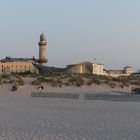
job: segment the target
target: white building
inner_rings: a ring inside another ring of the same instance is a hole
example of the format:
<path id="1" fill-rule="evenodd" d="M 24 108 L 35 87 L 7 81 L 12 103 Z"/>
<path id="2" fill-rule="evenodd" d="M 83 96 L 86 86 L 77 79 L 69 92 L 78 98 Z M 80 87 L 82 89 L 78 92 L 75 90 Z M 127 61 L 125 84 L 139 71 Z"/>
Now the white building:
<path id="1" fill-rule="evenodd" d="M 131 75 L 133 72 L 133 68 L 129 66 L 125 66 L 127 67 L 124 67 L 124 73 L 129 74 L 127 75 Z"/>
<path id="2" fill-rule="evenodd" d="M 93 63 L 92 66 L 93 70 L 93 74 L 100 75 L 105 75 L 104 69 L 104 65 L 102 64 L 97 63 Z"/>
<path id="3" fill-rule="evenodd" d="M 92 74 L 92 64 L 89 62 L 81 62 L 83 63 L 75 64 L 67 65 L 66 71 L 67 70 L 69 72 L 74 73 L 87 74 Z"/>
<path id="4" fill-rule="evenodd" d="M 107 72 L 109 76 L 114 77 L 124 76 L 128 76 L 132 74 L 133 72 L 133 68 L 129 66 L 127 66 L 122 69 L 124 70 L 108 70 Z"/>

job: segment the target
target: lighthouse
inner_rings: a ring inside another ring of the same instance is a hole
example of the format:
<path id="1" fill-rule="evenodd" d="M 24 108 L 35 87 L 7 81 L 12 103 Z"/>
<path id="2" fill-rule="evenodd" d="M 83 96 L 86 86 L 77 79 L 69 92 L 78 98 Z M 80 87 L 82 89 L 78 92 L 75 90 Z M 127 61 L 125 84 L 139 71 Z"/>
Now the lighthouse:
<path id="1" fill-rule="evenodd" d="M 46 67 L 47 63 L 46 53 L 46 49 L 47 41 L 45 35 L 43 33 L 40 35 L 40 39 L 38 43 L 39 47 L 39 61 L 38 61 L 40 65 L 45 65 Z"/>

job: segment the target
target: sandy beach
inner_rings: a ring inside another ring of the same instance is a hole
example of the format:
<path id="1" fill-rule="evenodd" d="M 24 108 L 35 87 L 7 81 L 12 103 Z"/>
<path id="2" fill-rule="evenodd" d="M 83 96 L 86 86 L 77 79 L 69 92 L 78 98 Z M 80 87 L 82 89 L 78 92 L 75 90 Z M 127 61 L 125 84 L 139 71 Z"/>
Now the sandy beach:
<path id="1" fill-rule="evenodd" d="M 119 101 L 110 101 L 88 100 L 84 100 L 82 99 L 76 100 L 56 98 L 34 98 L 29 95 L 33 92 L 39 92 L 36 86 L 31 84 L 33 78 L 24 78 L 25 84 L 24 86 L 20 86 L 17 91 L 11 91 L 12 84 L 4 84 L 0 86 L 0 140 L 113 140 L 117 140 L 124 139 L 131 140 L 133 139 L 138 140 L 140 136 L 139 131 L 140 127 L 140 120 L 139 122 L 140 114 L 140 107 L 139 109 L 140 102 L 133 102 L 129 101 L 125 102 Z M 44 89 L 40 91 L 42 92 L 67 93 L 80 93 L 78 94 L 86 93 L 95 94 L 106 93 L 110 93 L 114 94 L 111 88 L 105 85 L 97 85 L 77 87 L 68 87 L 64 86 L 60 87 L 52 87 L 44 83 Z M 122 92 L 130 92 L 130 87 L 122 89 L 116 88 L 112 89 Z"/>
<path id="2" fill-rule="evenodd" d="M 0 140 L 113 140 L 118 140 L 123 139 L 132 140 L 139 140 L 140 135 L 139 131 L 140 127 L 140 109 L 139 107 L 140 103 L 136 102 L 121 102 L 99 101 L 75 100 L 55 99 L 37 98 L 18 96 L 2 96 L 1 94 L 0 99 Z"/>

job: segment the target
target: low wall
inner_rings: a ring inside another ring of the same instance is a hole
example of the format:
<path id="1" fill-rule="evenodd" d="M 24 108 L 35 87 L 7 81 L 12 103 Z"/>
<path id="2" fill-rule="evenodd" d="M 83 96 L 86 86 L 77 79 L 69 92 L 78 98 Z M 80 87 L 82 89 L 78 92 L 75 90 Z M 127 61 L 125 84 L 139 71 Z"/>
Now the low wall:
<path id="1" fill-rule="evenodd" d="M 31 97 L 35 97 L 48 98 L 57 98 L 72 99 L 76 99 L 81 100 L 79 99 L 88 100 L 100 100 L 115 101 L 140 101 L 140 95 L 123 94 L 122 95 L 120 94 L 116 95 L 118 94 L 101 93 L 89 94 L 85 93 L 87 94 L 78 94 L 74 93 L 76 94 L 64 93 L 53 93 L 49 92 L 45 93 L 41 92 L 32 92 Z"/>
<path id="2" fill-rule="evenodd" d="M 75 94 L 65 93 L 58 93 L 44 92 L 32 92 L 31 95 L 31 97 L 39 97 L 52 98 L 60 98 L 73 99 L 79 99 L 79 94 Z"/>
<path id="3" fill-rule="evenodd" d="M 136 95 L 126 94 L 119 95 L 113 94 L 115 95 L 111 94 L 85 94 L 85 98 L 83 99 L 88 100 L 101 100 L 116 101 L 140 101 L 140 95 Z"/>

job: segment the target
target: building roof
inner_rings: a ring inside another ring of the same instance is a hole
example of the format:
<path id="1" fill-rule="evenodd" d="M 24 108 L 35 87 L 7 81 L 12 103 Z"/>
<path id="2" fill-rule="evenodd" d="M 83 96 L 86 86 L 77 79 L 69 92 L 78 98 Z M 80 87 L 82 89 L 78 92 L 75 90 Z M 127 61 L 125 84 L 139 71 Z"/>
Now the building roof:
<path id="1" fill-rule="evenodd" d="M 54 72 L 64 72 L 65 70 L 65 68 L 61 68 L 51 67 L 40 65 L 36 63 L 33 63 L 34 66 L 38 69 L 40 73 Z"/>
<path id="2" fill-rule="evenodd" d="M 91 64 L 103 65 L 105 64 L 97 63 L 93 63 Z"/>
<path id="3" fill-rule="evenodd" d="M 16 61 L 20 62 L 18 61 L 22 62 L 26 62 L 29 61 L 34 62 L 35 60 L 34 56 L 33 58 L 14 58 L 8 57 L 6 56 L 5 58 L 0 60 L 0 62 L 16 62 L 14 61 L 18 62 Z"/>
<path id="4" fill-rule="evenodd" d="M 123 67 L 126 68 L 134 68 L 130 66 L 125 66 L 127 67 Z"/>
<path id="5" fill-rule="evenodd" d="M 42 33 L 40 36 L 40 41 L 46 41 L 46 38 L 43 32 Z"/>

